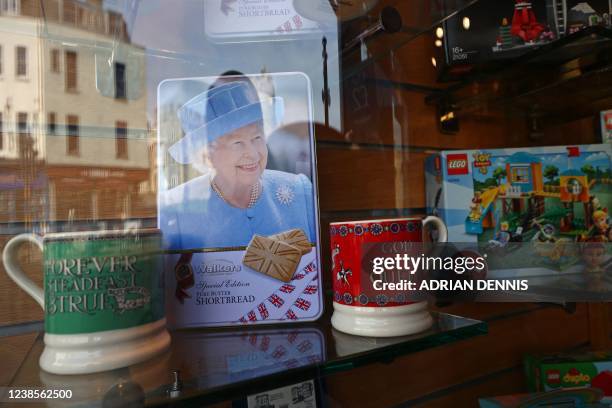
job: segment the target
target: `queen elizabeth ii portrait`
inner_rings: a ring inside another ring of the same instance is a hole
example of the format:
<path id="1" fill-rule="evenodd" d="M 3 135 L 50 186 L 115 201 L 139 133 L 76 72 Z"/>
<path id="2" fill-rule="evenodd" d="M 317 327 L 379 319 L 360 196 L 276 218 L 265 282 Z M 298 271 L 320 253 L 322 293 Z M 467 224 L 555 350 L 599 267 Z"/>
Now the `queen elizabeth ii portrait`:
<path id="1" fill-rule="evenodd" d="M 198 171 L 199 175 L 182 184 L 161 192 L 159 196 L 159 221 L 167 247 L 171 249 L 224 248 L 239 248 L 247 245 L 254 235 L 271 235 L 294 229 L 301 229 L 312 243 L 316 242 L 316 227 L 313 185 L 308 176 L 269 168 L 269 154 L 264 123 L 264 103 L 274 102 L 278 106 L 283 101 L 280 97 L 260 98 L 255 88 L 247 77 L 218 80 L 206 90 L 187 101 L 178 108 L 178 116 L 181 128 L 181 138 L 168 145 L 169 156 L 179 165 L 189 165 Z"/>

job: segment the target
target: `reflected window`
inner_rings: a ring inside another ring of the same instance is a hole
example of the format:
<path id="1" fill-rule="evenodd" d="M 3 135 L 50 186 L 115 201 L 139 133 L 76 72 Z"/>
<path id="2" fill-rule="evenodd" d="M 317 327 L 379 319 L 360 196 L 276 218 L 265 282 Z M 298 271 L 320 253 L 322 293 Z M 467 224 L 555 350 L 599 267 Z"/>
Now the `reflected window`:
<path id="1" fill-rule="evenodd" d="M 27 122 L 28 120 L 28 114 L 24 112 L 20 112 L 18 113 L 17 114 L 17 118 L 18 134 L 23 135 L 27 134 L 28 132 Z"/>
<path id="2" fill-rule="evenodd" d="M 52 49 L 51 52 L 51 71 L 55 73 L 59 73 L 60 71 L 60 51 L 57 49 Z"/>
<path id="3" fill-rule="evenodd" d="M 124 63 L 115 62 L 114 68 L 115 78 L 115 98 L 120 99 L 126 99 L 126 68 Z"/>
<path id="4" fill-rule="evenodd" d="M 116 121 L 116 158 L 121 159 L 128 159 L 127 129 L 127 123 L 123 121 Z"/>
<path id="5" fill-rule="evenodd" d="M 74 115 L 67 115 L 66 120 L 67 133 L 66 137 L 67 143 L 67 155 L 79 156 L 79 120 L 78 116 Z"/>
<path id="6" fill-rule="evenodd" d="M 28 135 L 28 125 L 27 127 L 28 119 L 28 114 L 24 112 L 17 112 L 17 132 L 19 136 L 18 142 L 19 149 L 27 145 L 20 145 L 26 141 L 25 137 Z"/>
<path id="7" fill-rule="evenodd" d="M 86 16 L 85 11 L 82 7 L 77 7 L 77 23 L 80 25 L 85 25 L 86 22 L 85 17 Z"/>
<path id="8" fill-rule="evenodd" d="M 74 51 L 65 51 L 65 65 L 66 63 L 65 72 L 65 81 L 66 91 L 73 92 L 77 90 L 77 76 L 78 72 L 77 65 L 77 53 Z"/>
<path id="9" fill-rule="evenodd" d="M 66 1 L 64 2 L 63 3 L 63 21 L 69 23 L 76 24 L 76 9 L 77 5 L 74 2 L 70 1 Z"/>
<path id="10" fill-rule="evenodd" d="M 56 133 L 56 115 L 53 111 L 48 114 L 48 119 L 47 124 L 48 134 L 53 135 L 57 134 Z"/>
<path id="11" fill-rule="evenodd" d="M 110 11 L 108 14 L 109 34 L 113 35 L 117 38 L 123 39 L 126 31 L 125 28 L 125 22 L 122 15 L 118 13 Z"/>
<path id="12" fill-rule="evenodd" d="M 21 77 L 25 77 L 27 74 L 27 51 L 26 47 L 22 46 L 16 46 L 16 76 Z"/>
<path id="13" fill-rule="evenodd" d="M 18 0 L 0 0 L 0 7 L 3 13 L 6 14 L 19 14 L 20 6 L 20 1 Z"/>

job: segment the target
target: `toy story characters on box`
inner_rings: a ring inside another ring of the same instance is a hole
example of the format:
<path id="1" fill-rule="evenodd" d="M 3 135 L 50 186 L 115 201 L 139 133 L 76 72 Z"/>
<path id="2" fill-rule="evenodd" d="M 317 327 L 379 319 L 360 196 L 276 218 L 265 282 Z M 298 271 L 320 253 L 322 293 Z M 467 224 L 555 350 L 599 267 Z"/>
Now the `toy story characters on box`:
<path id="1" fill-rule="evenodd" d="M 605 242 L 609 242 L 612 238 L 612 232 L 608 222 L 609 220 L 607 209 L 594 211 L 592 216 L 593 222 L 593 226 L 589 235 L 587 239 L 588 241 Z"/>
<path id="2" fill-rule="evenodd" d="M 502 222 L 501 224 L 500 231 L 498 231 L 493 239 L 489 241 L 490 246 L 505 247 L 510 241 L 511 235 L 509 231 L 509 226 L 508 222 Z"/>
<path id="3" fill-rule="evenodd" d="M 447 223 L 451 242 L 478 242 L 481 248 L 503 255 L 512 252 L 513 257 L 496 258 L 500 265 L 491 264 L 491 269 L 538 267 L 560 271 L 568 268 L 582 260 L 578 243 L 589 242 L 612 242 L 611 222 L 608 209 L 612 207 L 612 146 L 606 144 L 561 147 L 442 152 L 428 160 L 426 175 L 428 195 L 428 211 L 434 212 L 432 204 L 437 204 L 435 210 Z M 441 190 L 442 198 L 436 203 L 430 200 L 430 190 Z M 454 163 L 467 161 L 465 168 L 460 168 Z M 508 245 L 522 242 L 531 245 Z M 441 183 L 436 183 L 436 178 L 442 178 Z"/>
<path id="4" fill-rule="evenodd" d="M 476 192 L 473 199 L 472 198 L 472 203 L 470 207 L 470 213 L 469 217 L 470 219 L 475 221 L 480 219 L 482 215 L 482 208 L 481 204 L 482 204 L 481 194 L 480 192 Z"/>

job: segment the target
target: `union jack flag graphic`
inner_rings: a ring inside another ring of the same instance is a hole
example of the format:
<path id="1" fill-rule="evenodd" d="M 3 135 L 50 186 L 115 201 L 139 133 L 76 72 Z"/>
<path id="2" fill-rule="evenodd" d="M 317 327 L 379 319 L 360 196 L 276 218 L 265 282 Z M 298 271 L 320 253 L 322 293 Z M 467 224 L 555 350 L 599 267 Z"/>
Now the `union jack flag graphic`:
<path id="1" fill-rule="evenodd" d="M 293 320 L 297 320 L 297 315 L 291 309 L 287 311 L 285 315 L 288 319 Z"/>
<path id="2" fill-rule="evenodd" d="M 257 343 L 257 335 L 255 334 L 251 334 L 253 335 L 250 335 L 248 340 L 251 345 L 255 346 Z"/>
<path id="3" fill-rule="evenodd" d="M 294 280 L 302 280 L 305 276 L 305 274 L 304 273 L 300 273 L 294 276 Z"/>
<path id="4" fill-rule="evenodd" d="M 244 316 L 242 317 L 238 320 L 242 323 L 247 323 L 247 321 L 245 317 Z"/>
<path id="5" fill-rule="evenodd" d="M 266 351 L 268 350 L 270 342 L 270 337 L 268 336 L 264 336 L 262 339 L 260 346 L 260 350 L 265 352 Z"/>
<path id="6" fill-rule="evenodd" d="M 252 309 L 247 315 L 248 320 L 251 321 L 256 321 L 257 319 L 255 312 Z"/>
<path id="7" fill-rule="evenodd" d="M 307 273 L 313 272 L 317 270 L 316 264 L 314 262 L 310 262 L 304 269 L 304 271 Z"/>
<path id="8" fill-rule="evenodd" d="M 306 294 L 314 294 L 316 293 L 318 289 L 317 285 L 308 285 L 305 289 L 303 293 Z"/>
<path id="9" fill-rule="evenodd" d="M 305 311 L 306 311 L 310 308 L 311 304 L 312 303 L 302 298 L 298 298 L 295 302 L 294 305 L 299 308 Z"/>
<path id="10" fill-rule="evenodd" d="M 265 320 L 266 319 L 269 317 L 269 313 L 264 303 L 260 303 L 258 306 L 258 310 L 261 316 L 261 318 Z"/>
<path id="11" fill-rule="evenodd" d="M 300 353 L 303 353 L 311 349 L 312 347 L 312 343 L 308 340 L 304 340 L 304 341 L 300 343 L 297 347 L 298 351 L 300 351 Z"/>
<path id="12" fill-rule="evenodd" d="M 291 32 L 292 30 L 292 28 L 291 21 L 287 21 L 277 28 L 278 31 L 282 32 L 286 31 L 287 32 Z"/>
<path id="13" fill-rule="evenodd" d="M 297 338 L 298 337 L 298 333 L 296 332 L 292 332 L 288 334 L 287 339 L 290 344 L 293 344 L 294 342 Z"/>
<path id="14" fill-rule="evenodd" d="M 268 299 L 271 304 L 276 307 L 279 308 L 284 304 L 284 300 L 282 298 L 275 294 L 272 294 Z"/>
<path id="15" fill-rule="evenodd" d="M 286 284 L 282 286 L 281 287 L 279 290 L 284 293 L 291 293 L 295 290 L 295 286 L 294 285 Z"/>
<path id="16" fill-rule="evenodd" d="M 296 28 L 299 29 L 303 26 L 303 22 L 300 16 L 299 15 L 295 15 L 292 20 Z"/>
<path id="17" fill-rule="evenodd" d="M 277 347 L 272 354 L 272 356 L 274 359 L 278 359 L 282 357 L 286 354 L 286 349 L 281 345 Z"/>

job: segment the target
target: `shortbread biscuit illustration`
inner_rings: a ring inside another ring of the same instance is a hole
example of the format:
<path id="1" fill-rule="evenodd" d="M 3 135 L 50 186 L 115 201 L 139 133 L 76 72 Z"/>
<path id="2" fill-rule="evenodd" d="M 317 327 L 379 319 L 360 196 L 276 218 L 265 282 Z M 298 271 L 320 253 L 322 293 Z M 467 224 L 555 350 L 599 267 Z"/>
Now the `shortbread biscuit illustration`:
<path id="1" fill-rule="evenodd" d="M 292 278 L 296 270 L 301 258 L 301 254 L 299 250 L 294 247 L 277 240 L 261 236 L 255 235 L 249 244 L 243 259 L 243 264 L 248 267 L 257 271 L 284 282 L 289 282 Z"/>
<path id="2" fill-rule="evenodd" d="M 301 229 L 295 229 L 287 231 L 281 233 L 269 236 L 269 238 L 281 241 L 300 250 L 301 255 L 308 254 L 312 249 L 312 245 L 305 234 Z"/>

